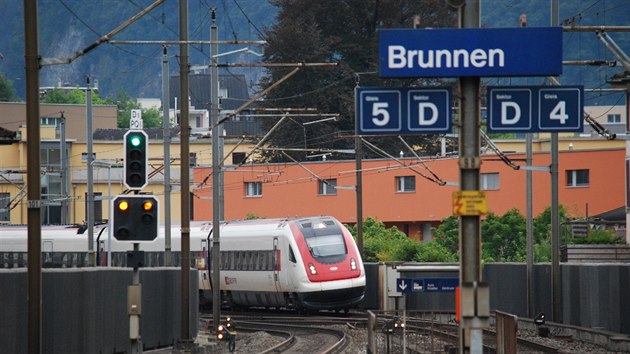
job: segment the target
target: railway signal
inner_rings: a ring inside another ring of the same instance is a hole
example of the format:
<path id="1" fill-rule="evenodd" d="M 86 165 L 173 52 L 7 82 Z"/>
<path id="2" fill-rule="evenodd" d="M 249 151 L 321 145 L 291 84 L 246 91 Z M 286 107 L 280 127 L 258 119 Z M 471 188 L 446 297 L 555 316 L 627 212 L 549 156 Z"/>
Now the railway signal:
<path id="1" fill-rule="evenodd" d="M 114 199 L 112 212 L 114 237 L 120 241 L 153 241 L 157 237 L 158 229 L 158 201 L 154 196 L 146 195 L 119 195 Z"/>
<path id="2" fill-rule="evenodd" d="M 124 149 L 125 153 L 124 160 L 124 182 L 127 188 L 134 190 L 140 190 L 147 185 L 148 145 L 148 136 L 143 130 L 131 130 L 124 134 Z"/>

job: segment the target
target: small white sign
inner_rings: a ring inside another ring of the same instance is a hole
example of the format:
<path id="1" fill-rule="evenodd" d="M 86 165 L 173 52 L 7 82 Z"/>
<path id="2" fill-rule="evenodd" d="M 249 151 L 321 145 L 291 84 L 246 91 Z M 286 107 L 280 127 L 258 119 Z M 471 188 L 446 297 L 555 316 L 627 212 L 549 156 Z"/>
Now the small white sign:
<path id="1" fill-rule="evenodd" d="M 130 125 L 130 129 L 132 130 L 136 130 L 143 129 L 143 127 L 142 114 L 140 109 L 132 109 L 131 112 Z"/>

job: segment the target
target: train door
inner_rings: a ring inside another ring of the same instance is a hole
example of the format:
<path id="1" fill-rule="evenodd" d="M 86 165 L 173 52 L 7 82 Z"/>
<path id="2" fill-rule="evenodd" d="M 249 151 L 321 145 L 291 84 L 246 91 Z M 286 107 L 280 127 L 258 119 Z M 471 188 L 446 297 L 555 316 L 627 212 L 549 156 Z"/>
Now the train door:
<path id="1" fill-rule="evenodd" d="M 195 259 L 196 267 L 198 271 L 199 283 L 199 291 L 211 290 L 210 279 L 208 272 L 209 264 L 207 259 L 208 251 L 207 247 L 208 241 L 202 238 L 201 242 L 201 246 L 200 250 L 197 254 Z"/>
<path id="2" fill-rule="evenodd" d="M 43 254 L 44 252 L 44 262 L 43 260 L 44 265 L 49 266 L 53 261 L 53 254 L 54 250 L 53 245 L 53 240 L 43 240 L 42 249 Z"/>
<path id="3" fill-rule="evenodd" d="M 288 268 L 287 280 L 287 284 L 289 288 L 293 291 L 298 291 L 297 286 L 295 286 L 294 280 L 298 279 L 298 268 L 296 256 L 293 249 L 290 244 L 287 244 L 288 256 L 287 268 Z"/>
<path id="4" fill-rule="evenodd" d="M 278 236 L 273 237 L 273 253 L 272 257 L 273 261 L 273 279 L 276 291 L 282 291 L 280 276 L 281 268 L 281 254 L 278 242 Z"/>

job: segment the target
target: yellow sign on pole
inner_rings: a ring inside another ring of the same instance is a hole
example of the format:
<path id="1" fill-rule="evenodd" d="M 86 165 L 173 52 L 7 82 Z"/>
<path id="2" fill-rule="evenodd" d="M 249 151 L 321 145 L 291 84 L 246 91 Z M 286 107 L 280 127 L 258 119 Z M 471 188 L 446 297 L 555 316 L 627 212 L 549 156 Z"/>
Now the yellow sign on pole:
<path id="1" fill-rule="evenodd" d="M 475 216 L 487 214 L 487 206 L 486 191 L 474 191 L 457 191 L 453 192 L 453 214 L 459 216 Z"/>

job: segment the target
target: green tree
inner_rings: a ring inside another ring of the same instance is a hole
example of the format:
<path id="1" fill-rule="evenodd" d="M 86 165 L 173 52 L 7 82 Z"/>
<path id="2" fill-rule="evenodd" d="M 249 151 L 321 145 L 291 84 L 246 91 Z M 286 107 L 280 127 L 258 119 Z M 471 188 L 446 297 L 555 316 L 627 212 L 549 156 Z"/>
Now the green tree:
<path id="1" fill-rule="evenodd" d="M 447 249 L 450 253 L 454 254 L 458 254 L 459 248 L 459 221 L 458 217 L 454 216 L 449 216 L 441 221 L 439 226 L 433 230 L 435 237 L 434 241 L 441 246 Z"/>
<path id="2" fill-rule="evenodd" d="M 372 262 L 385 261 L 406 261 L 429 262 L 452 262 L 457 260 L 456 255 L 443 246 L 433 240 L 426 243 L 420 242 L 410 239 L 402 232 L 395 227 L 387 228 L 383 223 L 372 218 L 367 218 L 364 222 L 363 248 L 364 252 L 362 256 L 364 261 Z M 356 236 L 356 225 L 350 229 L 351 233 Z"/>
<path id="3" fill-rule="evenodd" d="M 0 102 L 13 102 L 18 101 L 18 98 L 15 93 L 13 88 L 13 84 L 11 80 L 5 79 L 7 78 L 3 75 L 5 74 L 0 74 Z"/>
<path id="4" fill-rule="evenodd" d="M 153 108 L 145 109 L 140 107 L 140 105 L 135 98 L 130 97 L 124 90 L 119 90 L 115 96 L 108 98 L 107 103 L 116 105 L 118 110 L 117 124 L 118 128 L 129 128 L 130 124 L 131 112 L 134 109 L 141 109 L 142 113 L 143 127 L 148 128 L 158 128 L 162 126 L 162 113 L 159 109 Z"/>
<path id="5" fill-rule="evenodd" d="M 303 68 L 296 74 L 268 93 L 263 104 L 286 107 L 314 107 L 323 113 L 339 113 L 341 119 L 305 126 L 301 123 L 319 118 L 295 118 L 288 120 L 277 128 L 266 142 L 273 147 L 295 147 L 344 149 L 353 148 L 353 139 L 342 138 L 342 135 L 353 134 L 355 128 L 354 88 L 360 78 L 360 86 L 404 86 L 435 85 L 437 80 L 411 79 L 378 79 L 378 39 L 377 30 L 384 28 L 412 28 L 415 15 L 419 16 L 422 26 L 431 27 L 456 26 L 456 12 L 442 0 L 409 1 L 405 0 L 345 0 L 335 1 L 279 0 L 275 2 L 279 9 L 276 23 L 264 33 L 268 44 L 265 50 L 264 62 L 277 63 L 297 62 L 308 63 L 337 62 L 335 67 Z M 425 154 L 438 153 L 440 146 L 437 134 L 406 137 L 407 142 Z M 268 88 L 293 69 L 271 67 L 261 82 L 262 88 Z M 398 138 L 382 138 L 377 145 L 393 154 L 407 149 Z M 285 159 L 284 154 L 269 150 L 262 155 L 266 160 L 277 161 Z M 262 123 L 267 129 L 275 124 L 278 119 L 268 119 Z M 287 152 L 297 159 L 304 159 L 307 154 L 298 152 Z M 337 154 L 333 158 L 353 158 L 346 154 Z M 373 157 L 377 154 L 366 149 L 366 157 Z"/>
<path id="6" fill-rule="evenodd" d="M 544 262 L 551 261 L 551 208 L 548 207 L 536 217 L 533 219 L 533 231 L 535 250 L 534 254 L 536 262 Z M 570 235 L 570 227 L 567 222 L 568 218 L 565 206 L 559 205 L 559 215 L 560 235 Z"/>
<path id="7" fill-rule="evenodd" d="M 458 262 L 458 257 L 456 253 L 452 252 L 447 248 L 443 246 L 435 240 L 432 240 L 426 243 L 420 243 L 417 251 L 414 256 L 412 260 L 418 262 Z"/>
<path id="8" fill-rule="evenodd" d="M 484 261 L 511 262 L 516 262 L 525 261 L 526 255 L 525 219 L 517 209 L 511 209 L 501 216 L 498 216 L 493 213 L 489 213 L 482 224 L 482 241 L 483 257 Z"/>
<path id="9" fill-rule="evenodd" d="M 86 92 L 83 90 L 77 88 L 68 90 L 55 88 L 54 90 L 48 91 L 42 100 L 42 103 L 72 104 L 86 104 Z M 95 105 L 103 105 L 107 104 L 107 101 L 101 98 L 97 92 L 93 91 L 92 94 L 92 103 Z"/>

